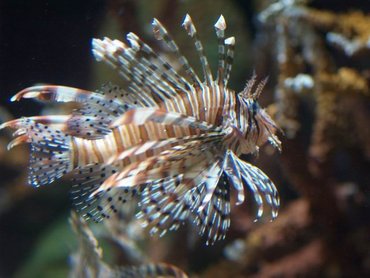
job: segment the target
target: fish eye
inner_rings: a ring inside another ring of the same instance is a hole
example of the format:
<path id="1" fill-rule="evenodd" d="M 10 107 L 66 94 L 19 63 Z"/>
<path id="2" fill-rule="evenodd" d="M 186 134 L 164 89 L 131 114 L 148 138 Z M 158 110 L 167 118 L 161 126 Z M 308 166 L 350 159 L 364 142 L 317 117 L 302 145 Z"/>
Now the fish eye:
<path id="1" fill-rule="evenodd" d="M 251 104 L 251 108 L 254 113 L 256 113 L 258 111 L 259 107 L 259 105 L 257 101 L 253 100 L 252 100 Z"/>
<path id="2" fill-rule="evenodd" d="M 247 109 L 254 115 L 256 114 L 260 107 L 257 101 L 251 98 L 243 98 L 243 102 L 245 103 Z"/>

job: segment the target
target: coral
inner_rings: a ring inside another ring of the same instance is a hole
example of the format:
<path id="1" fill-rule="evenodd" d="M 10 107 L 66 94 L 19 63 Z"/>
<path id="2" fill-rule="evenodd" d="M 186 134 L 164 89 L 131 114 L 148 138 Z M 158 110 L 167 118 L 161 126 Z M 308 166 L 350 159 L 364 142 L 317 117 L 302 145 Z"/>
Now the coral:
<path id="1" fill-rule="evenodd" d="M 290 184 L 298 191 L 307 202 L 310 220 L 303 232 L 314 231 L 312 239 L 302 245 L 298 254 L 292 251 L 279 262 L 275 261 L 270 268 L 263 269 L 257 274 L 268 277 L 279 272 L 285 276 L 295 275 L 309 277 L 319 275 L 343 276 L 362 275 L 367 271 L 366 258 L 362 258 L 364 267 L 359 270 L 349 263 L 345 263 L 345 249 L 335 244 L 351 234 L 350 230 L 363 225 L 365 230 L 370 229 L 366 223 L 358 223 L 354 226 L 349 226 L 343 232 L 343 227 L 351 223 L 353 217 L 360 211 L 360 218 L 364 217 L 363 210 L 369 198 L 365 185 L 369 178 L 366 169 L 369 159 L 369 129 L 367 121 L 369 117 L 369 79 L 367 70 L 370 64 L 358 61 L 369 57 L 369 37 L 370 23 L 369 16 L 357 11 L 342 13 L 326 10 L 319 10 L 309 6 L 306 1 L 276 1 L 265 8 L 260 14 L 259 18 L 262 24 L 261 32 L 269 34 L 276 42 L 271 56 L 277 70 L 276 75 L 275 102 L 271 108 L 275 113 L 275 117 L 289 140 L 283 141 L 282 166 Z M 304 270 L 298 263 L 300 256 L 314 259 L 312 268 Z M 354 180 L 355 182 L 345 186 L 340 181 Z M 270 239 L 275 237 L 267 231 L 266 238 Z M 287 208 L 280 217 L 281 219 L 289 212 Z M 286 235 L 287 231 L 279 231 L 278 235 Z M 356 243 L 347 241 L 347 248 Z M 327 269 L 321 262 L 330 262 Z M 288 265 L 297 265 L 297 271 L 292 273 L 295 269 Z M 349 203 L 351 198 L 355 198 L 357 202 Z M 280 241 L 286 243 L 290 241 L 285 238 Z M 246 246 L 251 245 L 250 240 L 246 240 Z M 359 175 L 354 177 L 353 171 Z M 267 254 L 261 256 L 266 259 Z M 315 253 L 319 256 L 309 255 Z"/>
<path id="2" fill-rule="evenodd" d="M 316 104 L 314 129 L 312 137 L 313 142 L 310 153 L 315 160 L 323 161 L 330 152 L 339 144 L 356 147 L 359 143 L 366 154 L 369 148 L 368 143 L 350 138 L 345 142 L 336 138 L 346 138 L 345 134 L 355 133 L 357 138 L 367 138 L 368 129 L 357 130 L 357 126 L 362 124 L 357 122 L 349 123 L 348 118 L 359 119 L 354 108 L 355 104 L 348 105 L 348 101 L 359 99 L 359 103 L 366 102 L 369 95 L 368 80 L 365 73 L 353 68 L 336 66 L 335 57 L 330 52 L 329 45 L 336 42 L 347 55 L 352 57 L 356 53 L 369 48 L 370 31 L 370 19 L 362 13 L 355 11 L 339 15 L 329 11 L 316 10 L 305 5 L 307 1 L 279 1 L 272 4 L 259 14 L 259 19 L 276 40 L 275 55 L 278 68 L 278 85 L 275 91 L 275 97 L 276 101 L 272 109 L 280 126 L 285 132 L 288 138 L 293 138 L 299 128 L 299 108 L 304 96 L 310 94 Z M 366 116 L 365 108 L 360 110 L 361 115 Z M 320 35 L 319 31 L 325 32 L 324 36 Z"/>
<path id="3" fill-rule="evenodd" d="M 316 160 L 323 161 L 334 148 L 347 147 L 359 147 L 364 154 L 369 158 L 369 144 L 367 140 L 363 141 L 364 138 L 369 138 L 369 133 L 368 128 L 364 128 L 363 120 L 370 116 L 369 113 L 363 105 L 368 101 L 369 93 L 369 88 L 366 80 L 359 72 L 354 69 L 342 67 L 338 69 L 338 73 L 330 73 L 324 72 L 317 76 L 315 95 L 316 101 L 316 116 L 310 149 L 310 156 Z M 347 136 L 350 134 L 355 134 L 352 136 Z"/>
<path id="4" fill-rule="evenodd" d="M 315 10 L 313 9 L 307 9 L 307 11 L 298 16 L 320 30 L 327 32 L 326 37 L 327 42 L 339 48 L 348 56 L 354 56 L 370 50 L 370 18 L 361 11 L 353 11 L 343 14 L 335 14 L 331 12 Z"/>

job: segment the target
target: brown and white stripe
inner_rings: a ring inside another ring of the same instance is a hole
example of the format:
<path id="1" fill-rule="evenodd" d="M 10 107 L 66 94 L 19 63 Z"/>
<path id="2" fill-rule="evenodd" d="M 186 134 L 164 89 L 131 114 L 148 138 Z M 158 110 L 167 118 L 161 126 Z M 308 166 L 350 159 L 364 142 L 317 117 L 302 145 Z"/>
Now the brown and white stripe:
<path id="1" fill-rule="evenodd" d="M 198 76 L 164 26 L 155 18 L 152 24 L 155 38 L 162 41 L 177 58 L 185 74 L 181 76 L 168 62 L 132 33 L 127 34 L 127 43 L 107 38 L 92 40 L 92 51 L 97 61 L 102 61 L 113 67 L 125 81 L 122 88 L 109 83 L 94 92 L 63 86 L 47 85 L 30 87 L 13 96 L 12 101 L 17 101 L 23 98 L 33 98 L 48 102 L 74 102 L 80 106 L 69 115 L 59 116 L 37 116 L 19 119 L 2 124 L 0 128 L 10 127 L 16 129 L 15 138 L 8 147 L 24 143 L 31 143 L 30 183 L 36 186 L 47 184 L 72 171 L 75 183 L 72 195 L 76 206 L 86 218 L 92 218 L 98 221 L 117 211 L 117 207 L 127 201 L 139 201 L 140 207 L 139 217 L 143 218 L 146 224 L 151 226 L 151 233 L 165 234 L 169 230 L 177 229 L 184 220 L 191 219 L 200 226 L 200 234 L 205 235 L 209 244 L 224 238 L 230 223 L 230 184 L 237 190 L 237 205 L 245 200 L 244 188 L 249 187 L 257 204 L 257 219 L 262 217 L 265 202 L 270 206 L 272 218 L 276 218 L 279 205 L 278 193 L 274 185 L 261 170 L 239 158 L 242 153 L 254 153 L 267 141 L 280 150 L 280 142 L 275 134 L 277 129 L 275 123 L 258 104 L 257 100 L 267 80 L 257 83 L 255 74 L 241 93 L 237 94 L 228 87 L 234 55 L 235 37 L 225 39 L 226 21 L 221 15 L 214 26 L 218 42 L 218 63 L 217 76 L 214 80 L 203 46 L 190 16 L 186 15 L 182 26 L 193 42 L 202 66 L 203 80 Z"/>

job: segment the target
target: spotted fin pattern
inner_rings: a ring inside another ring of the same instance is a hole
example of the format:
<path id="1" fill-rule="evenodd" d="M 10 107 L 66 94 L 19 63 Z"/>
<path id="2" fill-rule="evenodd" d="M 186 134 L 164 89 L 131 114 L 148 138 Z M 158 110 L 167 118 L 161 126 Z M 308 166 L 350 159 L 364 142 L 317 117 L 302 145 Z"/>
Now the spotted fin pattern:
<path id="1" fill-rule="evenodd" d="M 112 214 L 117 213 L 121 206 L 133 201 L 137 202 L 138 196 L 141 192 L 136 188 L 115 188 L 105 191 L 100 192 L 99 194 L 93 195 L 93 193 L 99 188 L 106 178 L 118 171 L 118 168 L 109 165 L 105 166 L 99 164 L 95 164 L 74 170 L 73 175 L 73 187 L 71 191 L 71 198 L 76 209 L 85 219 L 91 219 L 97 222 L 110 218 Z"/>

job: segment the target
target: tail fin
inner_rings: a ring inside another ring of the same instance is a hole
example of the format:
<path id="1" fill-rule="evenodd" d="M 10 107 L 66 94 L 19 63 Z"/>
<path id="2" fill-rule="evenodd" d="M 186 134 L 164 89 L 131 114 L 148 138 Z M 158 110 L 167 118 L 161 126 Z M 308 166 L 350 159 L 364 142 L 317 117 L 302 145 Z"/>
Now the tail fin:
<path id="1" fill-rule="evenodd" d="M 22 143 L 30 143 L 31 149 L 28 181 L 30 185 L 37 187 L 51 183 L 71 171 L 73 167 L 71 153 L 71 137 L 58 130 L 53 129 L 49 126 L 36 122 L 29 118 L 24 118 L 13 121 L 3 124 L 0 128 L 7 127 L 11 127 L 17 129 L 13 135 L 19 136 L 9 143 L 8 149 Z"/>

